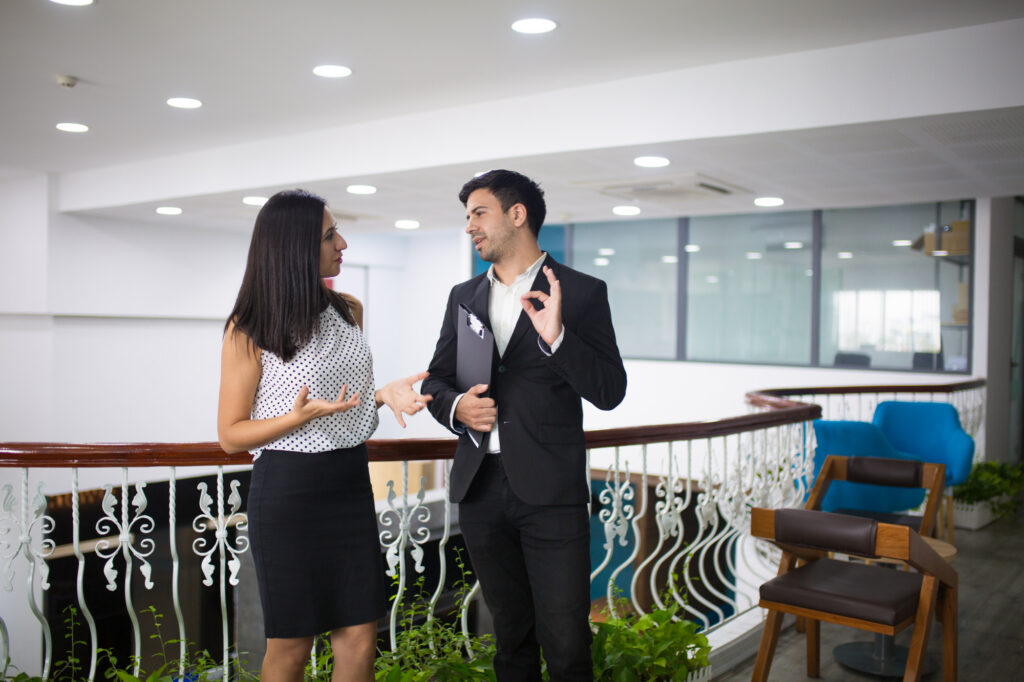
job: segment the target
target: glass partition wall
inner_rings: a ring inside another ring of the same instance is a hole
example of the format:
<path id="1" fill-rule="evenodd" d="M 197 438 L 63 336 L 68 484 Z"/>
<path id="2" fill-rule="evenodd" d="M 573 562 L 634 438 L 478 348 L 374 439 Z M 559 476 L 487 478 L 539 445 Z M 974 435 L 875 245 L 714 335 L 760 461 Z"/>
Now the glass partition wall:
<path id="1" fill-rule="evenodd" d="M 887 369 L 967 371 L 969 348 L 968 303 L 970 299 L 970 243 L 971 205 L 967 202 L 946 202 L 900 206 L 822 211 L 820 365 L 877 367 Z"/>
<path id="2" fill-rule="evenodd" d="M 612 221 L 544 226 L 541 245 L 557 260 L 606 281 L 621 353 L 630 358 L 965 373 L 970 371 L 971 330 L 970 325 L 974 201 L 960 200 L 895 206 L 797 211 L 766 210 L 751 214 Z M 482 272 L 487 265 L 478 261 L 476 272 Z"/>

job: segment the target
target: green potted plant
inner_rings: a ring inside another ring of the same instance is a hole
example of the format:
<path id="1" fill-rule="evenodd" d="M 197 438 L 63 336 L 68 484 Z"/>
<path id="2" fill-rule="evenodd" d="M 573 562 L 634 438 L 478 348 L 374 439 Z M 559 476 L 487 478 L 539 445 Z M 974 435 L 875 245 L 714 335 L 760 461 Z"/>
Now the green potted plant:
<path id="1" fill-rule="evenodd" d="M 1024 469 L 1018 464 L 1011 464 L 1000 462 L 982 462 L 975 464 L 965 482 L 953 488 L 955 526 L 975 531 L 996 519 L 1016 511 L 1022 503 L 1021 494 L 1024 490 Z"/>
<path id="2" fill-rule="evenodd" d="M 608 612 L 604 620 L 594 620 L 593 627 L 595 632 L 592 647 L 595 680 L 622 682 L 646 682 L 651 681 L 696 682 L 710 679 L 709 653 L 710 646 L 705 635 L 698 631 L 697 624 L 678 616 L 679 605 L 674 599 L 665 598 L 666 607 L 640 616 L 631 612 L 624 600 L 619 611 L 626 612 L 622 617 Z"/>

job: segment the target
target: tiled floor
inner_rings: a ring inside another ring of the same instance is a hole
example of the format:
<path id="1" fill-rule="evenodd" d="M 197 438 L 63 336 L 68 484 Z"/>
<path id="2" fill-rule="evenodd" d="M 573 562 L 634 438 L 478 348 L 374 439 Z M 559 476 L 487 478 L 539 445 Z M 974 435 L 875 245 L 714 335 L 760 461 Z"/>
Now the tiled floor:
<path id="1" fill-rule="evenodd" d="M 959 680 L 966 682 L 996 682 L 1024 680 L 1024 510 L 1013 517 L 1005 518 L 977 531 L 956 530 L 955 543 L 959 551 L 952 564 L 959 574 Z M 821 680 L 832 682 L 858 682 L 883 679 L 846 669 L 833 659 L 832 650 L 836 645 L 853 640 L 872 641 L 872 634 L 823 622 L 821 629 Z M 790 628 L 781 635 L 769 678 L 774 682 L 788 682 L 806 679 L 804 637 Z M 754 662 L 752 658 L 743 665 L 713 678 L 724 682 L 750 680 Z M 941 662 L 941 629 L 937 623 L 933 627 L 928 649 L 929 655 Z M 898 643 L 908 645 L 911 632 L 909 628 L 896 639 Z M 942 680 L 940 669 L 924 680 Z"/>

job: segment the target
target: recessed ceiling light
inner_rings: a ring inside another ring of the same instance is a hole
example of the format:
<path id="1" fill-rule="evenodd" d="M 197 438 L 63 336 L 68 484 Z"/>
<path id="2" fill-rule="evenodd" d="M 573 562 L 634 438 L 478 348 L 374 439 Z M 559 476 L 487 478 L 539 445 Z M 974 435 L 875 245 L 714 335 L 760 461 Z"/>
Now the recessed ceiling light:
<path id="1" fill-rule="evenodd" d="M 746 259 L 753 260 L 763 259 L 763 254 L 759 252 L 747 252 L 745 255 Z"/>
<path id="2" fill-rule="evenodd" d="M 931 252 L 931 255 L 936 256 L 948 256 L 949 252 L 945 250 L 935 250 Z"/>
<path id="3" fill-rule="evenodd" d="M 845 252 L 838 252 L 836 256 L 840 259 L 852 259 L 854 256 L 852 252 L 847 252 L 843 251 Z"/>
<path id="4" fill-rule="evenodd" d="M 196 109 L 202 107 L 202 102 L 198 99 L 183 97 L 172 97 L 165 101 L 171 107 L 183 109 Z"/>
<path id="5" fill-rule="evenodd" d="M 632 216 L 639 215 L 641 211 L 640 207 L 632 205 L 620 205 L 612 208 L 613 214 L 621 216 Z"/>
<path id="6" fill-rule="evenodd" d="M 420 228 L 420 222 L 416 220 L 412 219 L 399 219 L 395 221 L 394 226 L 399 229 L 408 230 L 414 230 Z"/>
<path id="7" fill-rule="evenodd" d="M 813 277 L 814 271 L 813 273 L 813 269 L 806 269 L 805 272 L 805 276 L 809 277 Z"/>
<path id="8" fill-rule="evenodd" d="M 268 201 L 268 197 L 253 195 L 242 197 L 242 203 L 248 205 L 252 206 L 261 207 Z"/>
<path id="9" fill-rule="evenodd" d="M 313 73 L 319 77 L 328 78 L 342 78 L 350 76 L 352 74 L 352 70 L 346 66 L 326 64 L 324 65 L 319 65 L 313 68 Z"/>
<path id="10" fill-rule="evenodd" d="M 527 34 L 537 34 L 546 33 L 554 30 L 558 25 L 552 20 L 544 18 L 524 18 L 515 22 L 511 25 L 512 29 L 517 32 Z"/>
<path id="11" fill-rule="evenodd" d="M 610 259 L 602 257 L 598 257 L 594 259 L 594 265 L 599 266 L 606 266 L 610 264 Z"/>
<path id="12" fill-rule="evenodd" d="M 902 247 L 911 246 L 913 242 L 910 240 L 902 239 L 892 240 L 892 245 L 896 247 Z"/>
<path id="13" fill-rule="evenodd" d="M 784 243 L 784 248 L 791 250 L 802 249 L 804 245 L 803 242 L 797 241 L 788 241 Z"/>
<path id="14" fill-rule="evenodd" d="M 686 244 L 684 247 L 685 252 L 690 253 L 695 253 L 700 251 L 701 249 L 700 245 L 696 244 Z"/>
<path id="15" fill-rule="evenodd" d="M 377 187 L 370 185 L 355 184 L 346 186 L 346 191 L 351 194 L 366 195 L 371 195 L 377 193 Z"/>
<path id="16" fill-rule="evenodd" d="M 777 197 L 757 197 L 754 201 L 754 205 L 761 207 L 777 207 L 784 204 L 784 199 Z"/>
<path id="17" fill-rule="evenodd" d="M 174 216 L 182 214 L 183 210 L 179 207 L 169 206 L 163 206 L 155 208 L 156 212 L 161 215 Z"/>
<path id="18" fill-rule="evenodd" d="M 661 258 L 661 262 L 667 264 L 673 264 L 678 263 L 678 257 L 674 255 L 663 255 Z"/>
<path id="19" fill-rule="evenodd" d="M 598 248 L 598 255 L 603 256 L 613 256 L 616 252 L 614 248 L 610 248 L 604 247 L 606 248 Z"/>
<path id="20" fill-rule="evenodd" d="M 668 166 L 671 161 L 667 158 L 659 156 L 640 156 L 633 159 L 634 164 L 639 167 L 652 168 L 658 168 Z"/>
<path id="21" fill-rule="evenodd" d="M 94 0 L 49 0 L 57 4 L 72 6 L 85 6 L 93 4 Z"/>
<path id="22" fill-rule="evenodd" d="M 89 127 L 85 124 L 70 122 L 62 122 L 55 125 L 57 129 L 64 132 L 77 133 L 83 133 L 88 131 Z"/>
<path id="23" fill-rule="evenodd" d="M 719 282 L 719 278 L 717 276 L 713 275 L 708 275 L 705 279 L 706 282 L 710 284 L 714 284 Z"/>

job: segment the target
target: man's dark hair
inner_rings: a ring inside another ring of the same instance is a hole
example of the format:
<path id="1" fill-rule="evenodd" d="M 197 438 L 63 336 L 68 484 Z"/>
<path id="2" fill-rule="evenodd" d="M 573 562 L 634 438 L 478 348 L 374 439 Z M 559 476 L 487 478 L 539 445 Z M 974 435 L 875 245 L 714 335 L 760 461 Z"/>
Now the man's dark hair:
<path id="1" fill-rule="evenodd" d="M 536 238 L 546 216 L 546 205 L 544 199 L 544 193 L 536 182 L 518 172 L 501 169 L 488 171 L 472 179 L 463 186 L 458 197 L 465 207 L 471 193 L 479 189 L 489 189 L 500 202 L 502 211 L 506 211 L 515 204 L 522 204 L 526 209 L 527 223 Z"/>
<path id="2" fill-rule="evenodd" d="M 352 325 L 355 321 L 347 303 L 339 294 L 328 289 L 320 276 L 319 267 L 325 199 L 304 190 L 290 190 L 277 193 L 266 202 L 257 216 L 250 245 L 246 268 L 236 302 L 225 328 L 234 322 L 234 330 L 244 332 L 256 347 L 274 353 L 286 361 L 293 357 L 297 349 L 307 342 L 318 329 L 319 315 L 330 304 Z"/>

